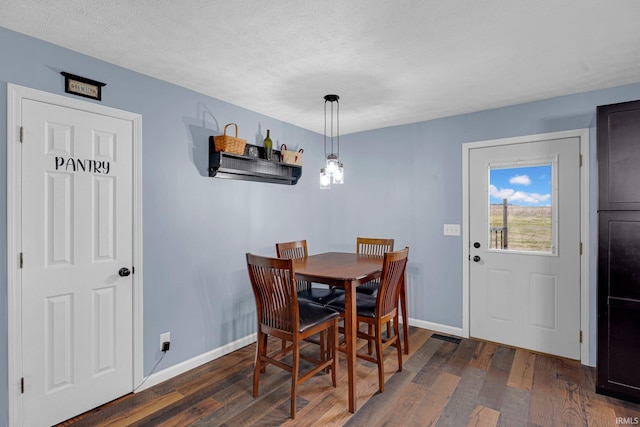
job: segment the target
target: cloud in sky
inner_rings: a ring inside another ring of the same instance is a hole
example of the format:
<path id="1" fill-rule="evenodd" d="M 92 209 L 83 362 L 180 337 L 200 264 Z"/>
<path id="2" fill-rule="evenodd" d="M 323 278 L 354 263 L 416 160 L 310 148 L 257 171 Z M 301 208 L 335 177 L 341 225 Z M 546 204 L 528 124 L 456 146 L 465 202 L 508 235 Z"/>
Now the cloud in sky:
<path id="1" fill-rule="evenodd" d="M 527 186 L 531 184 L 531 180 L 528 175 L 518 175 L 513 177 L 508 181 L 512 184 L 521 185 Z"/>
<path id="2" fill-rule="evenodd" d="M 498 189 L 495 185 L 491 184 L 490 187 L 490 193 L 491 197 L 498 199 L 506 199 L 510 202 L 524 202 L 528 203 L 537 204 L 549 201 L 552 195 L 546 194 L 531 193 L 520 191 L 516 191 L 512 189 Z"/>

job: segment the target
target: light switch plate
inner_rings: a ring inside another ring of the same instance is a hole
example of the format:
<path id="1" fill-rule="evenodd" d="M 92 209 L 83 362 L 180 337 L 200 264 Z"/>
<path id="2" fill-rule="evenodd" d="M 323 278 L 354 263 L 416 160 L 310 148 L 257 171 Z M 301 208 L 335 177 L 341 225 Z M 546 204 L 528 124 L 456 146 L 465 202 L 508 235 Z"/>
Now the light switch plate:
<path id="1" fill-rule="evenodd" d="M 460 236 L 460 224 L 444 224 L 444 235 L 449 236 Z"/>

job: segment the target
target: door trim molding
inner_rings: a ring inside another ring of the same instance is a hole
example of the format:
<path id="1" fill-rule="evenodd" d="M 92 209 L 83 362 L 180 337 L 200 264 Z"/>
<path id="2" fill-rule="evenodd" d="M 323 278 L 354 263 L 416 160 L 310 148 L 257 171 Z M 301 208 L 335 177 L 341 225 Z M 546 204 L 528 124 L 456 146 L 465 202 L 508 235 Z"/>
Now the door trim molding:
<path id="1" fill-rule="evenodd" d="M 143 299 L 142 212 L 142 175 L 141 171 L 142 137 L 142 116 L 138 114 L 13 84 L 7 82 L 7 272 L 8 370 L 8 395 L 9 425 L 23 425 L 21 382 L 23 368 L 22 364 L 21 277 L 19 270 L 19 255 L 22 243 L 20 235 L 21 227 L 21 167 L 20 128 L 22 121 L 21 105 L 23 100 L 28 99 L 126 120 L 132 122 L 133 130 L 132 140 L 133 192 L 133 262 L 135 273 L 132 278 L 133 292 L 133 374 L 131 391 L 143 380 Z"/>
<path id="2" fill-rule="evenodd" d="M 469 259 L 470 251 L 469 228 L 469 157 L 472 149 L 518 144 L 546 140 L 578 137 L 580 141 L 580 152 L 582 156 L 582 164 L 580 176 L 580 232 L 583 249 L 580 259 L 580 325 L 583 339 L 580 345 L 581 363 L 589 366 L 593 365 L 590 359 L 589 294 L 590 277 L 589 270 L 590 247 L 589 240 L 589 180 L 590 176 L 589 165 L 589 128 L 499 139 L 462 143 L 463 225 L 462 241 L 463 245 L 463 255 L 462 260 L 463 282 L 462 334 L 467 339 L 470 335 L 470 280 L 469 276 L 470 272 Z"/>

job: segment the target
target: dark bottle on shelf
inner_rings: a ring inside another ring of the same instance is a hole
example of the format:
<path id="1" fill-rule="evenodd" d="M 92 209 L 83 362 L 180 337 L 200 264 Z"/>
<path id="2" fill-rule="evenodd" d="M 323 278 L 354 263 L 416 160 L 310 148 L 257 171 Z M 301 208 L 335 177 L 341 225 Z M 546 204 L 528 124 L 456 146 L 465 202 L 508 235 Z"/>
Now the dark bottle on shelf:
<path id="1" fill-rule="evenodd" d="M 265 152 L 265 158 L 268 160 L 272 160 L 272 141 L 270 137 L 270 130 L 267 130 L 267 135 L 265 139 L 263 144 Z"/>

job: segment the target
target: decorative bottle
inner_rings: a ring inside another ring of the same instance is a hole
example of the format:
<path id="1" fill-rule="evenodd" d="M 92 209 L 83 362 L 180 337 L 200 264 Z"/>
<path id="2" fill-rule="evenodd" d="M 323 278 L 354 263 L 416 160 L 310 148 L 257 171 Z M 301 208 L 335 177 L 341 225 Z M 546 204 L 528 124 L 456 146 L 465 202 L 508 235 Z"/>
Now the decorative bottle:
<path id="1" fill-rule="evenodd" d="M 272 141 L 270 137 L 270 130 L 267 130 L 267 134 L 263 144 L 265 151 L 265 158 L 268 160 L 272 160 Z"/>

